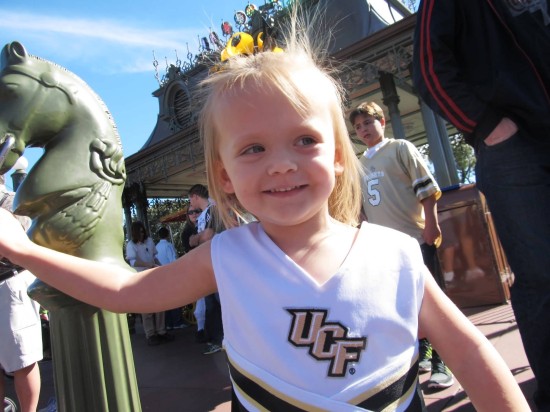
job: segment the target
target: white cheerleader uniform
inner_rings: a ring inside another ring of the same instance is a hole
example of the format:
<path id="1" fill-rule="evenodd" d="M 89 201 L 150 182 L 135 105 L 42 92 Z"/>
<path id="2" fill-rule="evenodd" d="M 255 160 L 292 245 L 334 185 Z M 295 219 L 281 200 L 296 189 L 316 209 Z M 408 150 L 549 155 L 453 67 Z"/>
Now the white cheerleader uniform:
<path id="1" fill-rule="evenodd" d="M 256 222 L 223 232 L 212 239 L 212 261 L 223 311 L 224 345 L 228 358 L 233 386 L 241 410 L 254 411 L 264 410 L 309 411 L 421 410 L 424 405 L 417 392 L 418 359 L 417 336 L 419 311 L 422 301 L 426 271 L 417 242 L 405 234 L 376 225 L 364 223 L 350 252 L 338 271 L 328 281 L 321 285 L 282 251 L 265 233 L 260 223 Z"/>

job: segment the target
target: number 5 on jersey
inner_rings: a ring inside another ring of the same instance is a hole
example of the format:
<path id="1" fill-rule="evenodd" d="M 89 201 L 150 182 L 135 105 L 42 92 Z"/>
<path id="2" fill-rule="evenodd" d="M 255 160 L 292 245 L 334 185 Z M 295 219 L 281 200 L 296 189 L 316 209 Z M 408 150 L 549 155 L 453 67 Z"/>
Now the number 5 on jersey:
<path id="1" fill-rule="evenodd" d="M 375 178 L 377 179 L 372 179 L 367 182 L 368 201 L 372 206 L 377 206 L 379 205 L 381 201 L 380 192 L 376 187 L 377 187 L 379 183 L 379 179 Z"/>

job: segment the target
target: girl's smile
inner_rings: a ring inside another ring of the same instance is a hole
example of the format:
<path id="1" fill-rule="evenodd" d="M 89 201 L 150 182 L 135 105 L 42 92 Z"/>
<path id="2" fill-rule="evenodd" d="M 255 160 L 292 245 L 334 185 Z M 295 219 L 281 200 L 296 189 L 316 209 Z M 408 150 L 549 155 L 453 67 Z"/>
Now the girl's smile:
<path id="1" fill-rule="evenodd" d="M 299 190 L 305 187 L 305 185 L 301 185 L 303 186 L 286 187 L 288 188 L 273 189 L 266 191 L 273 194 L 287 193 L 288 192 Z"/>

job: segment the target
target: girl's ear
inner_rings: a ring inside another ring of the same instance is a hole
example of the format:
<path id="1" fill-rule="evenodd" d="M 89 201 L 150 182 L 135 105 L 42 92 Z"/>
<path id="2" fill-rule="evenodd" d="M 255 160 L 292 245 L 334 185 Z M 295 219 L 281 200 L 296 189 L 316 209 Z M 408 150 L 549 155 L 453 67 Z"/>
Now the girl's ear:
<path id="1" fill-rule="evenodd" d="M 235 192 L 231 181 L 225 169 L 220 163 L 217 168 L 217 174 L 220 185 L 224 192 L 228 194 L 232 194 Z"/>
<path id="2" fill-rule="evenodd" d="M 385 123 L 386 125 L 385 118 L 381 118 L 379 121 L 383 129 L 384 127 L 385 129 Z"/>
<path id="3" fill-rule="evenodd" d="M 344 164 L 342 160 L 341 149 L 341 148 L 337 146 L 335 150 L 334 169 L 336 177 L 337 176 L 342 175 L 344 170 Z"/>

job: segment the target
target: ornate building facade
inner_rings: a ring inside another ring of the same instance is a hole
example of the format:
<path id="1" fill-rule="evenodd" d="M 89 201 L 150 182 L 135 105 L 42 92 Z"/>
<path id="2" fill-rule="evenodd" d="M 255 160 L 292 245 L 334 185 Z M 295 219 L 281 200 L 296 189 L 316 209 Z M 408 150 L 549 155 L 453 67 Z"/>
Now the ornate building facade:
<path id="1" fill-rule="evenodd" d="M 432 160 L 437 178 L 444 186 L 456 183 L 451 149 L 445 147 L 446 137 L 445 123 L 423 108 L 413 90 L 410 69 L 412 57 L 413 34 L 416 17 L 399 1 L 379 1 L 353 0 L 342 2 L 335 0 L 314 1 L 326 9 L 327 25 L 334 27 L 334 40 L 328 47 L 333 58 L 342 63 L 341 79 L 348 93 L 348 106 L 352 107 L 364 100 L 373 100 L 385 105 L 388 116 L 387 133 L 398 138 L 405 138 L 420 146 L 429 140 L 432 147 L 431 152 L 436 154 Z M 193 183 L 206 183 L 203 154 L 197 127 L 197 115 L 201 104 L 197 97 L 196 85 L 207 75 L 212 62 L 219 61 L 223 43 L 214 31 L 208 37 L 203 38 L 201 53 L 183 64 L 179 61 L 167 67 L 166 74 L 159 79 L 159 88 L 152 94 L 159 100 L 159 112 L 156 125 L 148 140 L 138 152 L 126 159 L 128 177 L 125 203 L 137 206 L 144 201 L 142 197 L 181 197 Z M 235 13 L 235 24 L 240 31 L 250 32 L 254 37 L 266 24 L 272 24 L 285 10 L 279 1 L 271 1 L 258 8 L 250 3 L 244 11 Z M 350 134 L 359 154 L 365 149 L 350 127 Z M 224 22 L 221 27 L 226 37 L 234 31 L 226 29 L 230 22 Z M 383 8 L 391 5 L 389 12 Z"/>

